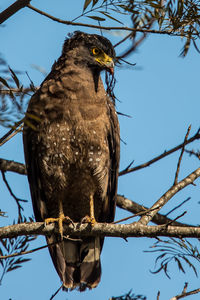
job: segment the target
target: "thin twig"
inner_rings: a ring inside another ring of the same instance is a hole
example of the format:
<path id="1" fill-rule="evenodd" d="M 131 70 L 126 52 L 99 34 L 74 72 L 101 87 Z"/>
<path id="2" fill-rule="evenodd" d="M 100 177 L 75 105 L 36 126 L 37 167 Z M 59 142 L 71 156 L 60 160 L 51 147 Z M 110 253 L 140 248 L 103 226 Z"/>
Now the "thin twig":
<path id="1" fill-rule="evenodd" d="M 175 186 L 178 182 L 178 177 L 180 170 L 180 166 L 183 155 L 185 148 L 188 137 L 191 129 L 191 124 L 188 128 L 187 132 L 185 136 L 181 152 L 179 158 L 176 171 L 175 175 L 174 184 Z"/>
<path id="2" fill-rule="evenodd" d="M 132 200 L 128 199 L 121 195 L 117 195 L 117 206 L 120 208 L 135 214 L 143 212 L 145 213 L 145 212 L 150 209 L 144 206 L 140 205 Z M 166 224 L 170 222 L 172 222 L 171 225 L 176 226 L 192 226 L 191 224 L 187 224 L 175 221 L 159 213 L 158 213 L 153 217 L 154 218 L 150 221 L 158 225 L 161 225 Z"/>
<path id="3" fill-rule="evenodd" d="M 160 298 L 160 291 L 158 291 L 157 296 L 157 300 L 161 299 Z"/>
<path id="4" fill-rule="evenodd" d="M 185 282 L 184 288 L 183 289 L 182 294 L 187 292 L 188 282 Z"/>
<path id="5" fill-rule="evenodd" d="M 158 156 L 154 158 L 149 161 L 132 168 L 128 169 L 126 168 L 119 173 L 119 177 L 120 176 L 136 171 L 144 168 L 147 167 L 163 158 L 173 153 L 182 148 L 184 143 L 182 143 L 177 146 L 173 148 L 170 150 L 166 151 Z M 199 128 L 195 135 L 194 136 L 187 140 L 185 144 L 186 145 L 198 139 L 200 139 L 200 131 Z"/>
<path id="6" fill-rule="evenodd" d="M 183 201 L 178 205 L 172 209 L 167 213 L 164 215 L 167 216 L 179 208 L 184 204 L 190 200 L 191 200 L 191 197 L 189 197 Z"/>
<path id="7" fill-rule="evenodd" d="M 57 290 L 50 298 L 49 300 L 53 300 L 53 299 L 58 293 L 62 288 L 63 287 L 63 283 Z"/>
<path id="8" fill-rule="evenodd" d="M 13 129 L 11 129 L 1 138 L 0 139 L 0 146 L 2 146 L 8 139 L 9 141 L 10 134 L 11 136 L 13 132 L 16 131 L 19 126 L 22 127 L 20 126 L 24 121 L 24 117 L 23 119 L 19 121 L 16 123 L 15 124 L 12 128 Z"/>
<path id="9" fill-rule="evenodd" d="M 195 152 L 194 150 L 189 150 L 185 149 L 185 152 L 189 154 L 191 157 L 192 155 L 198 158 L 199 161 L 200 159 L 200 151 Z"/>
<path id="10" fill-rule="evenodd" d="M 23 123 L 22 125 L 18 127 L 15 131 L 11 132 L 11 134 L 4 139 L 0 144 L 0 146 L 1 146 L 7 142 L 18 133 L 22 131 L 23 127 Z"/>
<path id="11" fill-rule="evenodd" d="M 11 188 L 6 178 L 5 173 L 4 171 L 1 171 L 2 176 L 4 183 L 5 183 L 8 190 L 10 194 L 14 199 L 16 202 L 18 209 L 18 219 L 21 220 L 22 218 L 22 211 L 24 210 L 20 203 L 21 202 L 27 202 L 27 200 L 17 198 L 14 193 L 13 193 Z"/>
<path id="12" fill-rule="evenodd" d="M 32 92 L 32 89 L 30 88 L 12 88 L 8 89 L 0 89 L 0 95 L 10 95 L 10 92 L 15 93 L 16 95 L 20 94 L 18 95 L 25 94 L 30 96 L 32 95 L 28 92 Z"/>
<path id="13" fill-rule="evenodd" d="M 114 45 L 114 48 L 118 46 L 124 42 L 133 35 L 131 34 L 133 33 L 129 33 L 129 34 L 124 37 L 124 38 Z"/>
<path id="14" fill-rule="evenodd" d="M 134 214 L 134 215 L 115 221 L 111 223 L 113 224 L 117 224 L 128 220 L 135 217 L 144 215 L 153 210 L 151 209 L 146 209 L 142 211 Z M 174 222 L 171 220 L 170 220 L 170 221 Z M 155 207 L 154 209 L 156 209 Z"/>
<path id="15" fill-rule="evenodd" d="M 173 224 L 173 222 L 175 222 L 182 217 L 188 212 L 186 211 L 185 211 L 180 215 L 178 216 L 174 219 L 165 224 L 161 225 L 164 226 L 168 226 Z"/>
<path id="16" fill-rule="evenodd" d="M 35 248 L 31 250 L 27 251 L 23 251 L 19 253 L 14 253 L 9 255 L 1 256 L 0 255 L 0 259 L 5 259 L 18 256 L 24 255 L 36 252 L 37 251 L 44 249 L 52 245 L 58 244 L 55 242 L 54 243 L 50 243 L 50 244 Z"/>
<path id="17" fill-rule="evenodd" d="M 196 294 L 200 292 L 200 288 L 193 290 L 189 292 L 183 293 L 179 295 L 173 297 L 169 300 L 178 300 L 192 295 Z"/>

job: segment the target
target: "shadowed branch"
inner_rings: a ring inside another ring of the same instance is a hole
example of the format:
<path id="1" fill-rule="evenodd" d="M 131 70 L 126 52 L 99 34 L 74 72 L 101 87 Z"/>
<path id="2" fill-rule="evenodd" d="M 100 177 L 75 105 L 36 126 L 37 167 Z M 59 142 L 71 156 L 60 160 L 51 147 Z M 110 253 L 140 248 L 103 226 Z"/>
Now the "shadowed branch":
<path id="1" fill-rule="evenodd" d="M 155 237 L 159 236 L 176 237 L 200 238 L 200 227 L 190 227 L 168 226 L 150 226 L 141 224 L 137 222 L 135 223 L 126 225 L 126 224 L 119 225 L 117 224 L 100 223 L 96 223 L 92 228 L 90 224 L 85 224 L 75 223 L 72 225 L 64 225 L 64 234 L 67 239 L 67 235 L 80 236 L 99 236 L 103 237 L 105 236 L 126 238 L 129 237 Z M 0 238 L 13 238 L 11 237 L 26 235 L 24 236 L 33 235 L 51 235 L 53 232 L 59 234 L 59 230 L 55 224 L 50 224 L 45 226 L 43 222 L 38 222 L 34 223 L 24 223 L 12 225 L 0 228 Z"/>

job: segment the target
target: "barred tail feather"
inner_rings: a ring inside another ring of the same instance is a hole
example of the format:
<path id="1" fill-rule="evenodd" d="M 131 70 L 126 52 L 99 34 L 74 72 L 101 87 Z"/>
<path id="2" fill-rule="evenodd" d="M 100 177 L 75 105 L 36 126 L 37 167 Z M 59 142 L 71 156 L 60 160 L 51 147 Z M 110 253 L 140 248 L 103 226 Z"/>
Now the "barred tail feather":
<path id="1" fill-rule="evenodd" d="M 66 290 L 71 289 L 69 290 L 77 289 L 81 291 L 94 288 L 98 285 L 101 275 L 101 267 L 100 258 L 101 246 L 101 242 L 99 237 L 91 237 L 87 238 L 84 238 L 80 241 L 74 241 L 65 239 L 61 242 L 54 245 L 49 245 L 49 251 L 55 267 L 60 278 L 63 283 L 63 288 Z M 56 236 L 52 235 L 51 237 L 47 237 L 47 243 L 50 244 L 57 242 Z"/>

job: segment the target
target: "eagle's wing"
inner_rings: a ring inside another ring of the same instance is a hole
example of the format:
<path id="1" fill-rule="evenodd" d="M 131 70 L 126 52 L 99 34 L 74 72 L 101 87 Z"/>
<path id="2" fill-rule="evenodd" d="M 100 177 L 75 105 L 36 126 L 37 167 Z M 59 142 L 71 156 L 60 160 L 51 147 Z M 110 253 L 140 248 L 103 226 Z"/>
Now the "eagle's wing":
<path id="1" fill-rule="evenodd" d="M 39 154 L 38 149 L 39 151 L 38 145 L 36 141 L 38 135 L 37 130 L 37 125 L 39 121 L 40 123 L 39 115 L 34 112 L 28 110 L 26 116 L 24 123 L 23 137 L 24 151 L 25 158 L 27 171 L 28 179 L 30 186 L 31 195 L 33 208 L 36 221 L 40 222 L 44 220 L 47 216 L 47 212 L 45 192 L 45 188 L 43 185 L 41 173 L 41 168 L 39 164 L 38 157 Z M 36 101 L 40 105 L 39 95 L 39 91 L 32 96 L 31 101 Z M 38 105 L 38 111 L 40 110 Z"/>
<path id="2" fill-rule="evenodd" d="M 118 174 L 119 169 L 120 151 L 120 132 L 118 119 L 114 104 L 112 103 L 110 99 L 108 99 L 108 111 L 110 123 L 110 128 L 108 132 L 107 139 L 109 147 L 110 159 L 110 164 L 108 180 L 107 196 L 101 218 L 100 218 L 102 222 L 113 222 L 115 213 L 116 203 L 117 190 Z"/>

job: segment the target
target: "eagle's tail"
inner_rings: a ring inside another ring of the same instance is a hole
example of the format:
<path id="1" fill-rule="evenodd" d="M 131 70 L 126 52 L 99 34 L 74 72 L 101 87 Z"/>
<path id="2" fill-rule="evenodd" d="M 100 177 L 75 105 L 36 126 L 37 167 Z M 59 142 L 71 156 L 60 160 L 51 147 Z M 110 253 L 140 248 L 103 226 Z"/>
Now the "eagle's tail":
<path id="1" fill-rule="evenodd" d="M 102 242 L 99 237 L 89 237 L 78 240 L 72 238 L 68 239 L 64 239 L 63 241 L 53 245 L 49 245 L 49 251 L 55 267 L 59 276 L 63 283 L 63 288 L 67 290 L 70 289 L 77 289 L 83 291 L 88 288 L 90 289 L 95 288 L 98 284 L 100 280 L 101 274 L 101 267 L 100 258 L 101 246 Z M 56 242 L 56 236 L 52 235 L 51 237 L 47 237 L 47 243 L 51 244 Z"/>

